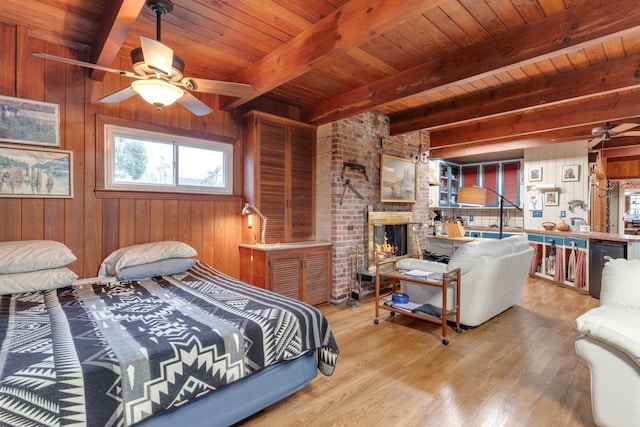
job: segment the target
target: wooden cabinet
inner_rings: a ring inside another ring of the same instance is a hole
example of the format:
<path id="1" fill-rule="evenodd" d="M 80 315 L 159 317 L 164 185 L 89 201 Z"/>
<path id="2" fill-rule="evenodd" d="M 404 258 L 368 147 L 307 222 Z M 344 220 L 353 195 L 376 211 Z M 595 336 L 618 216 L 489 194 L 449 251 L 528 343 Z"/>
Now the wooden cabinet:
<path id="1" fill-rule="evenodd" d="M 259 210 L 268 218 L 265 236 L 266 243 L 275 243 L 313 240 L 315 224 L 315 199 L 314 195 L 315 169 L 315 143 L 316 127 L 260 112 L 251 112 L 244 115 L 243 130 L 243 154 L 244 168 L 243 191 L 246 202 L 252 201 Z M 259 242 L 260 232 L 255 232 L 252 237 L 251 243 Z"/>
<path id="2" fill-rule="evenodd" d="M 439 162 L 437 170 L 438 170 L 438 178 L 440 182 L 438 201 L 438 205 L 442 207 L 452 207 L 457 206 L 457 197 L 459 188 L 460 168 L 458 165 L 449 164 L 444 162 Z"/>
<path id="3" fill-rule="evenodd" d="M 534 251 L 535 275 L 554 281 L 567 286 L 578 288 L 585 292 L 588 291 L 587 263 L 588 255 L 588 247 L 587 240 L 559 235 L 541 235 L 529 233 L 528 238 L 530 244 L 534 245 Z"/>
<path id="4" fill-rule="evenodd" d="M 486 193 L 485 207 L 494 208 L 499 206 L 499 197 L 494 191 L 503 195 L 506 200 L 518 206 L 520 205 L 520 176 L 521 160 L 509 160 L 511 161 L 465 164 L 457 165 L 449 162 L 437 161 L 437 168 L 441 185 L 438 189 L 438 207 L 456 207 L 459 187 L 478 185 L 493 190 Z M 511 203 L 505 203 L 505 208 L 511 208 Z"/>
<path id="5" fill-rule="evenodd" d="M 248 245 L 241 245 L 239 249 L 240 257 L 240 279 L 255 286 L 265 289 L 311 304 L 318 304 L 326 302 L 331 298 L 332 275 L 332 247 L 330 243 L 314 243 L 310 242 L 301 244 L 290 243 L 276 246 Z"/>

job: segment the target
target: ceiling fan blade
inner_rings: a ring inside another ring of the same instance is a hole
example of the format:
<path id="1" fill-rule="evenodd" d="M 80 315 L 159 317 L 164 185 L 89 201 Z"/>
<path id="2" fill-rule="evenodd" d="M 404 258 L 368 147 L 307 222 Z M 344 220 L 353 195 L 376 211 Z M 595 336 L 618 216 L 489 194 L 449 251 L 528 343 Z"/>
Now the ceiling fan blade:
<path id="1" fill-rule="evenodd" d="M 137 94 L 136 93 L 131 86 L 126 88 L 118 91 L 99 99 L 99 102 L 106 103 L 117 103 L 127 99 Z"/>
<path id="2" fill-rule="evenodd" d="M 141 36 L 140 38 L 141 42 L 141 46 L 145 62 L 149 68 L 164 74 L 170 76 L 172 71 L 173 57 L 173 50 L 167 46 L 156 40 Z"/>
<path id="3" fill-rule="evenodd" d="M 632 123 L 623 123 L 611 129 L 610 132 L 613 134 L 619 134 L 627 131 L 638 126 L 638 124 Z"/>
<path id="4" fill-rule="evenodd" d="M 183 96 L 176 101 L 178 103 L 188 110 L 194 114 L 198 116 L 203 116 L 208 114 L 212 112 L 213 110 L 189 92 L 185 91 Z"/>
<path id="5" fill-rule="evenodd" d="M 640 131 L 626 131 L 623 136 L 640 136 Z"/>
<path id="6" fill-rule="evenodd" d="M 198 92 L 203 92 L 240 98 L 249 98 L 254 96 L 253 88 L 248 84 L 232 82 L 194 78 L 182 78 L 182 84 L 188 89 Z"/>
<path id="7" fill-rule="evenodd" d="M 117 73 L 121 75 L 134 78 L 139 78 L 139 76 L 134 73 L 109 67 L 99 65 L 86 62 L 58 56 L 48 54 L 39 52 L 32 52 L 34 56 L 65 63 L 99 70 L 109 72 Z"/>
<path id="8" fill-rule="evenodd" d="M 591 149 L 602 141 L 602 137 L 596 137 L 598 138 L 594 138 L 587 142 L 587 149 Z"/>

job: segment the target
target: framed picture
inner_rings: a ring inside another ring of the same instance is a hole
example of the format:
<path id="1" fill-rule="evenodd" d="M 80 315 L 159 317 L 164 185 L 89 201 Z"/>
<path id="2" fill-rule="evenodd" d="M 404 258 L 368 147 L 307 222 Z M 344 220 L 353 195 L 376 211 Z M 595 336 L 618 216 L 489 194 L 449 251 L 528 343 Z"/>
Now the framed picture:
<path id="1" fill-rule="evenodd" d="M 67 151 L 0 145 L 0 197 L 24 198 L 28 197 L 39 198 L 73 198 L 73 193 L 72 177 L 73 173 L 72 151 Z"/>
<path id="2" fill-rule="evenodd" d="M 537 182 L 542 181 L 542 167 L 531 167 L 529 171 L 529 181 L 532 182 Z"/>
<path id="3" fill-rule="evenodd" d="M 547 206 L 558 206 L 559 204 L 559 192 L 555 191 L 551 191 L 553 192 L 545 192 L 544 195 L 544 205 Z"/>
<path id="4" fill-rule="evenodd" d="M 579 179 L 579 165 L 565 165 L 567 166 L 562 166 L 562 181 L 578 181 Z"/>
<path id="5" fill-rule="evenodd" d="M 56 147 L 60 147 L 59 116 L 59 106 L 55 104 L 5 96 L 0 96 L 0 141 L 5 142 Z"/>
<path id="6" fill-rule="evenodd" d="M 381 154 L 380 181 L 380 202 L 416 202 L 417 170 L 417 164 L 411 160 L 393 156 Z"/>
<path id="7" fill-rule="evenodd" d="M 529 197 L 529 210 L 532 211 L 537 211 L 542 210 L 542 203 L 540 199 L 540 195 L 536 193 L 537 194 L 531 194 Z"/>

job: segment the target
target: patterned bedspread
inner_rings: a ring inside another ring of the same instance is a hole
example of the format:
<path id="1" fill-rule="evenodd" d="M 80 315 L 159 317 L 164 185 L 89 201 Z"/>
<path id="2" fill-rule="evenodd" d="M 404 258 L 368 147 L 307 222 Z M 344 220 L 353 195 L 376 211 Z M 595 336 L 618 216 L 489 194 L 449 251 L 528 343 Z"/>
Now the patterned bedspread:
<path id="1" fill-rule="evenodd" d="M 295 357 L 309 350 L 317 350 L 319 370 L 326 375 L 332 374 L 339 350 L 325 317 L 313 307 L 239 282 L 199 262 L 184 274 L 139 282 L 117 282 L 106 285 L 83 285 L 55 290 L 0 296 L 0 425 L 46 425 L 128 426 L 167 408 L 174 408 L 281 360 Z"/>

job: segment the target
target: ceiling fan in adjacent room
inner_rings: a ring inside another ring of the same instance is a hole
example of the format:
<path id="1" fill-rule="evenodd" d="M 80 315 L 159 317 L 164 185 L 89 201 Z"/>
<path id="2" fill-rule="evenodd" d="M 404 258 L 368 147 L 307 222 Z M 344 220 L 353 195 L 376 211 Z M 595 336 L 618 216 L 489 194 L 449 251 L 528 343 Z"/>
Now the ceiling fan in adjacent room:
<path id="1" fill-rule="evenodd" d="M 185 63 L 171 48 L 160 42 L 161 34 L 160 27 L 162 15 L 173 11 L 173 3 L 169 0 L 147 0 L 147 6 L 156 13 L 157 21 L 157 29 L 156 40 L 141 36 L 141 47 L 133 49 L 130 54 L 134 72 L 121 70 L 90 63 L 33 51 L 34 56 L 66 63 L 118 74 L 135 79 L 128 87 L 101 98 L 98 102 L 109 103 L 117 103 L 138 94 L 149 103 L 155 106 L 157 110 L 177 102 L 195 115 L 202 116 L 213 112 L 210 108 L 193 95 L 189 91 L 209 93 L 234 97 L 245 98 L 253 96 L 253 90 L 250 85 L 241 83 L 186 77 L 183 74 Z"/>
<path id="2" fill-rule="evenodd" d="M 640 136 L 640 130 L 630 130 L 640 126 L 640 124 L 634 123 L 625 123 L 618 125 L 611 124 L 605 121 L 604 125 L 594 127 L 591 131 L 593 139 L 589 140 L 587 144 L 587 149 L 592 149 L 602 142 L 608 141 L 615 137 L 634 136 Z"/>

